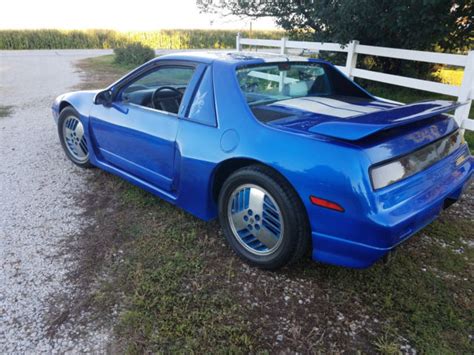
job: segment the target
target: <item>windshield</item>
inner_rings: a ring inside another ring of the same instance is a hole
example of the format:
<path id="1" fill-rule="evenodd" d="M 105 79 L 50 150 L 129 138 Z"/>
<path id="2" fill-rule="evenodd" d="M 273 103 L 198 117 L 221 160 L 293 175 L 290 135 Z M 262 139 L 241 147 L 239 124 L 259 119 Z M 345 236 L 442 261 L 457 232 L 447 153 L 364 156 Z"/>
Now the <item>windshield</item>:
<path id="1" fill-rule="evenodd" d="M 241 68 L 236 71 L 240 87 L 249 105 L 259 104 L 294 98 L 309 96 L 327 96 L 331 94 L 331 87 L 327 72 L 324 65 L 317 63 L 286 63 L 268 64 Z"/>

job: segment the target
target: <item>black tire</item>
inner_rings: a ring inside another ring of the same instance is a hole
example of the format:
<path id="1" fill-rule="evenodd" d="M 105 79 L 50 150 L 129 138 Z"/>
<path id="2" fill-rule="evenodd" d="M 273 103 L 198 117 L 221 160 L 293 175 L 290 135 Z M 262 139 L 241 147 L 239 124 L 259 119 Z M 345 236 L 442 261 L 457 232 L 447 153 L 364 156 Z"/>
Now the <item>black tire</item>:
<path id="1" fill-rule="evenodd" d="M 310 244 L 309 228 L 305 209 L 297 194 L 284 178 L 270 168 L 259 165 L 253 165 L 236 170 L 224 183 L 219 193 L 218 204 L 219 220 L 226 239 L 235 253 L 249 264 L 268 270 L 274 270 L 297 261 L 307 252 Z M 284 228 L 281 236 L 282 241 L 270 255 L 256 255 L 246 249 L 234 234 L 229 217 L 229 203 L 233 196 L 234 191 L 247 184 L 255 185 L 267 191 L 279 206 Z"/>
<path id="2" fill-rule="evenodd" d="M 73 155 L 67 146 L 67 144 L 64 135 L 64 129 L 63 129 L 66 119 L 73 117 L 80 121 L 80 116 L 78 112 L 72 107 L 68 106 L 61 111 L 58 120 L 58 126 L 57 124 L 59 138 L 63 149 L 66 155 L 73 163 L 82 168 L 91 168 L 93 167 L 90 161 L 88 151 L 87 153 L 87 157 L 83 159 L 80 159 Z"/>

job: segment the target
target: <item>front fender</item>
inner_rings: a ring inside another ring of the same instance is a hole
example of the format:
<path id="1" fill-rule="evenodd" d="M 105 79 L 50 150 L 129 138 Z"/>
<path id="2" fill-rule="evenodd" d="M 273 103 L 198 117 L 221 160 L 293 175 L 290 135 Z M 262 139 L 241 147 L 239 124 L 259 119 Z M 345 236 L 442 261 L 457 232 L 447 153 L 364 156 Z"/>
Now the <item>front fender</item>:
<path id="1" fill-rule="evenodd" d="M 90 126 L 89 124 L 90 112 L 93 104 L 93 100 L 98 90 L 94 91 L 81 91 L 68 93 L 58 96 L 52 104 L 52 109 L 53 117 L 57 126 L 60 113 L 65 107 L 70 106 L 76 110 L 85 129 L 85 135 L 90 155 L 90 162 L 95 165 L 96 161 L 93 144 L 91 138 Z"/>
<path id="2" fill-rule="evenodd" d="M 57 97 L 54 101 L 52 105 L 52 109 L 53 117 L 57 125 L 60 112 L 63 108 L 67 106 L 71 106 L 79 113 L 84 124 L 88 124 L 89 113 L 93 104 L 93 100 L 98 91 L 99 90 L 92 90 L 88 91 L 79 91 L 63 94 Z"/>

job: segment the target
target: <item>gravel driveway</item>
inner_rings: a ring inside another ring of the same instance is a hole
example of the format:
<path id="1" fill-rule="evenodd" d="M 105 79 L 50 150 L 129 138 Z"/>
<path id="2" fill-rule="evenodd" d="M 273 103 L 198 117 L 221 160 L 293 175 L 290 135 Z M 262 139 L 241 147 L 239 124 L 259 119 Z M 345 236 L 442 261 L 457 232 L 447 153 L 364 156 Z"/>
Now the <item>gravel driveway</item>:
<path id="1" fill-rule="evenodd" d="M 80 79 L 73 66 L 73 62 L 79 59 L 105 54 L 111 51 L 93 50 L 43 50 L 39 51 L 0 51 L 0 105 L 14 105 L 11 117 L 0 118 L 0 348 L 0 353 L 86 351 L 104 349 L 109 340 L 109 330 L 78 329 L 73 320 L 64 324 L 52 338 L 47 335 L 47 318 L 52 294 L 72 292 L 72 286 L 66 280 L 66 274 L 75 266 L 60 249 L 71 235 L 78 233 L 90 222 L 81 217 L 82 210 L 76 206 L 75 200 L 82 193 L 87 175 L 68 161 L 61 150 L 50 108 L 53 98 L 78 84 Z"/>

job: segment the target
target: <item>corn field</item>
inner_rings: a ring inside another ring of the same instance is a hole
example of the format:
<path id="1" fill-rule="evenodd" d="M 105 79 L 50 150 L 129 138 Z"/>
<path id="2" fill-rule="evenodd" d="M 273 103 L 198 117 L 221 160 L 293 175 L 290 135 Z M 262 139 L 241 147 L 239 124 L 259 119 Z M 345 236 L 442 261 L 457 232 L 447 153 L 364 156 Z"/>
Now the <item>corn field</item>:
<path id="1" fill-rule="evenodd" d="M 110 30 L 0 30 L 0 49 L 14 50 L 23 49 L 87 49 L 91 48 L 106 49 L 120 47 L 133 42 L 138 42 L 156 49 L 222 48 L 234 48 L 237 30 L 164 30 L 144 32 L 121 32 Z M 243 36 L 256 38 L 279 39 L 285 34 L 281 31 L 246 31 L 241 31 Z"/>

